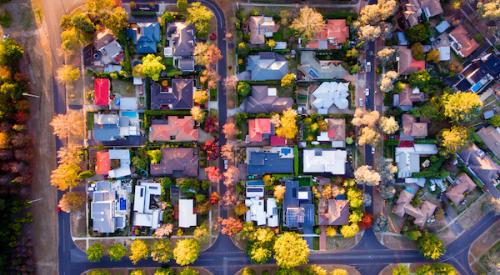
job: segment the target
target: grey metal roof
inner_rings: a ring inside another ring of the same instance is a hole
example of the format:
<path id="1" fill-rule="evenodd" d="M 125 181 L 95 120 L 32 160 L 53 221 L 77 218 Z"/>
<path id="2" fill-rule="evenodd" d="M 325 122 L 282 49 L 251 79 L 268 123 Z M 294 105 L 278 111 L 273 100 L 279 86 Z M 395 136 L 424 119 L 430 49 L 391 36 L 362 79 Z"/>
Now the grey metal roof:
<path id="1" fill-rule="evenodd" d="M 113 202 L 109 201 L 103 202 L 92 202 L 91 207 L 91 216 L 93 224 L 93 230 L 102 233 L 113 233 L 115 230 L 115 220 L 112 216 L 112 210 Z"/>
<path id="2" fill-rule="evenodd" d="M 288 61 L 282 56 L 273 52 L 261 52 L 257 55 L 252 55 L 248 57 L 247 70 L 251 72 L 251 80 L 280 80 L 284 75 L 288 73 Z"/>
<path id="3" fill-rule="evenodd" d="M 152 82 L 151 87 L 151 108 L 154 110 L 169 109 L 168 105 L 171 105 L 171 109 L 190 109 L 193 105 L 193 95 L 194 79 L 174 79 L 171 81 L 172 85 L 172 92 L 168 92 L 168 90 L 164 89 L 160 84 L 156 82 Z"/>
<path id="4" fill-rule="evenodd" d="M 289 98 L 274 96 L 268 96 L 268 86 L 252 86 L 252 94 L 246 98 L 243 104 L 246 113 L 262 113 L 281 112 L 287 109 L 292 107 L 293 103 L 293 99 Z"/>

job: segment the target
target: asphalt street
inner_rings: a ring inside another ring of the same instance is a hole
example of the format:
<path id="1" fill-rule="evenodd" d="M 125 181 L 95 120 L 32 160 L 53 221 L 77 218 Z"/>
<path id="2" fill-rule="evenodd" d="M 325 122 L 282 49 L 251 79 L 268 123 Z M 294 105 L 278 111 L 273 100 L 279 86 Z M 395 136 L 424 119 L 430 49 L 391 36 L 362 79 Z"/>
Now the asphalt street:
<path id="1" fill-rule="evenodd" d="M 310 262 L 317 264 L 331 264 L 335 263 L 353 265 L 363 274 L 377 274 L 385 266 L 392 263 L 427 262 L 416 250 L 390 250 L 379 243 L 372 230 L 367 230 L 364 234 L 362 239 L 356 247 L 348 251 L 311 253 Z M 111 262 L 107 256 L 99 263 L 92 263 L 87 260 L 85 252 L 76 247 L 71 238 L 69 214 L 61 213 L 59 217 L 59 264 L 60 274 L 80 274 L 86 270 L 93 268 L 129 267 L 127 268 L 157 267 L 161 265 L 150 260 L 140 262 L 135 266 L 127 259 L 117 262 Z M 237 248 L 227 236 L 220 235 L 212 247 L 202 253 L 194 265 L 204 267 L 216 274 L 222 274 L 226 275 L 233 274 L 238 270 L 249 263 L 245 253 Z M 467 260 L 468 251 L 473 241 L 500 217 L 490 213 L 473 227 L 448 246 L 446 253 L 441 261 L 454 264 L 461 274 L 473 274 Z M 217 39 L 223 58 L 218 64 L 217 69 L 222 80 L 226 77 L 227 70 L 226 66 L 225 22 L 221 9 L 210 0 L 199 0 L 214 12 L 218 23 Z M 219 123 L 220 133 L 227 118 L 226 98 L 224 86 L 220 81 L 218 90 L 219 110 Z M 56 113 L 61 113 L 65 112 L 65 91 L 57 88 L 54 92 Z M 372 72 L 367 75 L 367 80 L 373 93 L 375 87 L 374 57 L 372 53 Z M 370 147 L 366 147 L 366 164 L 373 164 L 373 158 Z M 373 94 L 368 99 L 367 108 L 373 109 Z M 218 137 L 220 146 L 226 142 L 222 134 Z M 369 42 L 368 50 L 373 52 L 374 44 Z M 219 167 L 224 168 L 221 160 Z M 58 140 L 58 146 L 62 145 Z"/>

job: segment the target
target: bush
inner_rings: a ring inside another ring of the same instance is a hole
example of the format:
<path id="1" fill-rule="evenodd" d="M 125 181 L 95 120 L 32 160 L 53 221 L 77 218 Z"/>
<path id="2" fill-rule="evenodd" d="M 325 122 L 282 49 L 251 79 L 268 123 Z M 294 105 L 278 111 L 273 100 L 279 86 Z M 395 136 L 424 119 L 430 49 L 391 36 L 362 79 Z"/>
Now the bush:
<path id="1" fill-rule="evenodd" d="M 241 81 L 237 83 L 237 91 L 238 95 L 244 98 L 248 96 L 249 95 L 251 91 L 251 87 L 249 83 Z"/>
<path id="2" fill-rule="evenodd" d="M 12 18 L 10 12 L 6 10 L 0 10 L 0 25 L 5 28 L 6 28 L 10 27 Z"/>

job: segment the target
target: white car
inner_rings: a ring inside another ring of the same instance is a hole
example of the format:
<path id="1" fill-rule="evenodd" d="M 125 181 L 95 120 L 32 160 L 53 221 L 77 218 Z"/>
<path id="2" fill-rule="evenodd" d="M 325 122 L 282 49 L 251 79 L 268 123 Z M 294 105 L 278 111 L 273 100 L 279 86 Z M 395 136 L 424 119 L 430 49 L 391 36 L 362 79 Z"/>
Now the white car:
<path id="1" fill-rule="evenodd" d="M 366 65 L 366 72 L 370 72 L 371 70 L 371 62 L 367 62 Z"/>
<path id="2" fill-rule="evenodd" d="M 361 98 L 359 98 L 359 107 L 363 107 L 363 99 Z"/>
<path id="3" fill-rule="evenodd" d="M 371 149 L 371 153 L 374 154 L 375 152 L 375 147 L 372 146 Z"/>
<path id="4" fill-rule="evenodd" d="M 370 92 L 368 88 L 366 88 L 365 91 L 365 96 L 369 96 Z"/>

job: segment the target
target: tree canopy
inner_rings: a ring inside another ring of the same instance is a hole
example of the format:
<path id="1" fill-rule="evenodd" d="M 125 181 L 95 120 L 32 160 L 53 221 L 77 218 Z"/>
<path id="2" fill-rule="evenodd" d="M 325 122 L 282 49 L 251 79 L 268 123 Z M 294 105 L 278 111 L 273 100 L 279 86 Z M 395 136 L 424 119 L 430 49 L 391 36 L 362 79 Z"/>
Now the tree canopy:
<path id="1" fill-rule="evenodd" d="M 199 36 L 203 37 L 207 35 L 210 28 L 210 22 L 214 16 L 211 10 L 206 7 L 199 2 L 192 2 L 187 9 L 187 21 L 195 26 L 196 31 Z"/>
<path id="2" fill-rule="evenodd" d="M 321 30 L 324 26 L 324 20 L 322 14 L 318 12 L 314 9 L 306 6 L 300 9 L 299 14 L 293 21 L 290 27 L 295 30 L 301 35 L 307 39 L 311 39 L 317 31 Z"/>
<path id="3" fill-rule="evenodd" d="M 286 232 L 279 236 L 278 236 L 273 247 L 274 249 L 275 255 L 274 257 L 278 266 L 282 268 L 293 268 L 305 264 L 307 264 L 309 255 L 309 248 L 305 240 L 301 236 L 296 233 Z"/>
<path id="4" fill-rule="evenodd" d="M 177 264 L 182 265 L 180 266 L 188 265 L 196 261 L 199 255 L 200 251 L 200 246 L 199 242 L 193 239 L 184 239 L 177 241 L 176 245 L 173 251 L 173 255 L 175 260 Z"/>

